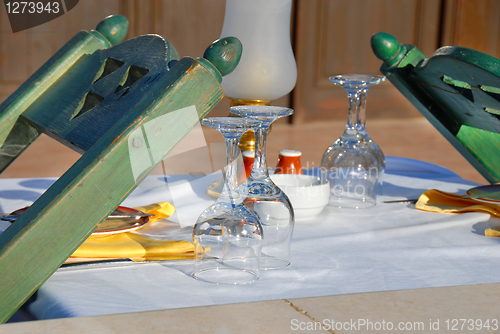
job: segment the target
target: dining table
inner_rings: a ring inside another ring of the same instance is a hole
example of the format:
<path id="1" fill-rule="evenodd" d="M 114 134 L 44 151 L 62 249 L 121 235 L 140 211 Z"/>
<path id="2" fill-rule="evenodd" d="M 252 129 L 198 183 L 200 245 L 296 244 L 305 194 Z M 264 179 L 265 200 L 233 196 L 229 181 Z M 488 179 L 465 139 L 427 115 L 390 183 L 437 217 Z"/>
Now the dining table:
<path id="1" fill-rule="evenodd" d="M 165 332 L 184 331 L 229 333 L 240 332 L 268 332 L 385 333 L 394 330 L 428 333 L 467 332 L 499 332 L 498 298 L 500 293 L 500 238 L 485 237 L 485 229 L 499 227 L 500 220 L 485 212 L 441 213 L 418 210 L 413 202 L 425 192 L 434 189 L 461 195 L 479 184 L 464 179 L 446 168 L 418 160 L 387 156 L 381 191 L 375 206 L 363 209 L 346 209 L 327 206 L 314 218 L 295 221 L 291 246 L 291 265 L 281 270 L 261 270 L 259 280 L 252 284 L 236 285 L 212 284 L 192 278 L 193 259 L 136 262 L 124 260 L 80 263 L 63 266 L 50 277 L 20 310 L 33 320 L 50 320 L 0 325 L 0 333 L 7 328 L 13 334 L 37 323 L 39 332 L 55 333 L 71 327 L 48 325 L 53 321 L 84 321 L 81 326 L 87 330 L 107 328 L 103 333 L 114 333 L 113 328 L 163 328 Z M 155 222 L 131 233 L 155 239 L 192 241 L 192 228 L 199 214 L 215 200 L 205 194 L 207 187 L 221 177 L 220 171 L 210 174 L 149 175 L 121 205 L 135 207 L 166 201 L 175 206 L 175 213 L 166 219 Z M 0 212 L 9 212 L 32 204 L 57 178 L 0 178 Z M 8 227 L 9 222 L 0 222 L 0 231 Z M 310 169 L 304 173 L 314 174 L 318 170 Z"/>

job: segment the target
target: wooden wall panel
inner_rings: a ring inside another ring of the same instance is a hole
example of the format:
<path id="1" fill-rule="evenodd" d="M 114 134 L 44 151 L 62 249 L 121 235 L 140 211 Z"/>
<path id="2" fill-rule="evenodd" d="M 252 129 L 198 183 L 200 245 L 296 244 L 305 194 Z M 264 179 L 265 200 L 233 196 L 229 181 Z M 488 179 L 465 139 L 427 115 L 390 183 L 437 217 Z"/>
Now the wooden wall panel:
<path id="1" fill-rule="evenodd" d="M 482 0 L 478 1 L 456 0 L 446 0 L 444 3 L 443 28 L 442 37 L 442 45 L 457 45 L 472 48 L 477 50 L 494 56 L 500 59 L 500 1 L 496 0 Z"/>
<path id="2" fill-rule="evenodd" d="M 31 29 L 13 34 L 5 11 L 1 10 L 0 25 L 0 103 L 9 95 L 66 42 L 79 31 L 94 29 L 99 21 L 110 14 L 124 14 L 129 20 L 130 28 L 126 39 L 145 34 L 155 33 L 164 36 L 172 42 L 181 56 L 188 56 L 197 57 L 202 56 L 205 49 L 215 40 L 219 38 L 223 23 L 225 8 L 225 0 L 105 0 L 86 0 L 80 2 L 75 8 L 66 14 L 50 22 Z M 225 100 L 210 115 L 215 116 L 228 115 L 229 101 Z"/>
<path id="3" fill-rule="evenodd" d="M 0 10 L 0 103 L 7 97 L 44 63 L 63 45 L 80 30 L 93 30 L 101 20 L 108 15 L 120 13 L 120 7 L 119 0 L 86 0 L 79 2 L 75 8 L 59 18 L 42 25 L 16 33 L 12 33 L 8 18 L 5 10 Z"/>
<path id="4" fill-rule="evenodd" d="M 131 25 L 128 38 L 149 33 L 155 33 L 165 37 L 175 46 L 181 57 L 188 56 L 196 58 L 202 56 L 206 48 L 214 41 L 219 38 L 222 28 L 225 10 L 225 0 L 212 0 L 208 1 L 192 0 L 127 0 L 122 2 L 123 13 L 128 17 Z M 229 100 L 225 99 L 210 112 L 210 116 L 228 116 Z"/>
<path id="5" fill-rule="evenodd" d="M 222 28 L 225 10 L 225 0 L 86 0 L 80 2 L 75 8 L 66 14 L 50 22 L 34 28 L 14 34 L 12 33 L 5 11 L 1 11 L 0 24 L 0 103 L 9 95 L 66 42 L 80 30 L 87 30 L 94 29 L 97 23 L 105 17 L 112 14 L 123 14 L 128 18 L 130 26 L 127 39 L 145 34 L 155 33 L 163 36 L 170 40 L 182 56 L 199 57 L 212 42 L 219 38 Z M 229 100 L 225 99 L 210 113 L 210 116 L 228 116 Z M 274 102 L 274 104 L 290 106 L 290 95 Z"/>
<path id="6" fill-rule="evenodd" d="M 295 110 L 294 122 L 301 122 L 325 119 L 342 119 L 346 117 L 347 103 L 346 92 L 330 83 L 327 78 L 332 75 L 351 73 L 365 73 L 378 74 L 381 63 L 372 53 L 370 43 L 371 34 L 382 31 L 392 34 L 402 42 L 414 44 L 422 47 L 423 52 L 433 52 L 438 45 L 439 35 L 440 2 L 433 0 L 349 0 L 316 0 L 302 1 L 298 0 L 297 5 L 296 40 L 295 49 L 299 72 L 299 78 L 293 97 L 293 106 Z M 390 83 L 386 82 L 379 86 L 373 87 L 370 91 L 367 106 L 368 118 L 372 115 L 379 117 L 403 117 L 420 115 Z"/>
<path id="7" fill-rule="evenodd" d="M 121 8 L 121 12 L 129 19 L 130 27 L 127 37 L 128 38 L 151 33 L 155 33 L 165 37 L 171 41 L 179 52 L 180 56 L 190 56 L 194 57 L 201 56 L 210 43 L 219 38 L 222 28 L 225 10 L 225 0 L 212 0 L 208 1 L 196 0 L 124 0 L 120 2 Z"/>
<path id="8" fill-rule="evenodd" d="M 26 56 L 28 53 L 28 33 L 21 33 L 13 34 L 9 22 L 6 12 L 4 10 L 0 10 L 0 27 L 1 31 L 0 60 L 0 81 L 8 83 L 17 82 L 26 77 L 29 73 L 29 69 L 26 63 Z"/>
<path id="9" fill-rule="evenodd" d="M 373 55 L 370 45 L 370 37 L 374 32 L 383 31 L 393 34 L 402 42 L 416 45 L 426 56 L 430 56 L 440 45 L 460 45 L 470 47 L 500 57 L 500 19 L 500 0 L 469 1 L 465 0 L 294 0 L 294 17 L 292 28 L 295 54 L 299 69 L 297 85 L 292 94 L 276 101 L 272 104 L 291 106 L 295 109 L 294 122 L 301 122 L 335 118 L 340 119 L 345 118 L 347 103 L 344 90 L 334 86 L 327 80 L 330 75 L 345 73 L 379 73 L 380 61 Z M 226 0 L 86 0 L 80 2 L 72 11 L 46 24 L 16 34 L 12 33 L 5 11 L 0 11 L 0 102 L 9 95 L 58 49 L 78 31 L 82 29 L 91 30 L 104 17 L 111 14 L 125 14 L 130 22 L 129 38 L 148 33 L 156 33 L 166 37 L 175 45 L 181 56 L 201 56 L 208 45 L 219 37 L 223 22 Z M 407 117 L 420 115 L 401 94 L 387 82 L 370 90 L 367 109 L 368 117 Z M 214 116 L 227 115 L 229 101 L 225 99 L 209 115 Z"/>

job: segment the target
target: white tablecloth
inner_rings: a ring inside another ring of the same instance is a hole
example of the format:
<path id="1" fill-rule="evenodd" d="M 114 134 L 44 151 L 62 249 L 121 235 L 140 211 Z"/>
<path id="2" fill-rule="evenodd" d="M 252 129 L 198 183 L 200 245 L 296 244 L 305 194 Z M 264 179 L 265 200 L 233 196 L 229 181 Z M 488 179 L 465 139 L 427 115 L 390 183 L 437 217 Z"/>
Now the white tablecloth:
<path id="1" fill-rule="evenodd" d="M 477 184 L 462 179 L 446 169 L 419 161 L 388 157 L 383 193 L 375 207 L 362 210 L 355 210 L 327 208 L 313 221 L 295 224 L 292 246 L 292 264 L 288 269 L 273 271 L 262 271 L 260 280 L 253 284 L 241 286 L 224 286 L 205 283 L 191 279 L 192 261 L 174 261 L 159 263 L 135 264 L 128 266 L 72 270 L 60 269 L 44 283 L 28 306 L 28 310 L 39 319 L 96 315 L 256 301 L 393 290 L 500 282 L 500 239 L 484 237 L 485 228 L 500 225 L 499 221 L 484 213 L 444 214 L 422 212 L 407 204 L 385 204 L 384 200 L 407 198 L 416 198 L 426 190 L 434 188 L 460 194 Z M 195 220 L 200 212 L 212 202 L 203 195 L 206 186 L 219 176 L 211 175 L 206 177 L 180 176 L 169 177 L 168 190 L 161 176 L 151 176 L 122 204 L 132 206 L 171 199 L 177 209 L 177 221 L 187 225 L 189 220 Z M 16 209 L 36 199 L 42 191 L 52 183 L 54 179 L 0 179 L 0 207 L 3 212 Z M 160 237 L 171 239 L 172 235 L 190 240 L 190 227 L 179 228 L 177 224 L 163 222 L 142 230 L 143 234 L 159 233 Z M 167 225 L 175 226 L 168 230 L 163 229 Z"/>

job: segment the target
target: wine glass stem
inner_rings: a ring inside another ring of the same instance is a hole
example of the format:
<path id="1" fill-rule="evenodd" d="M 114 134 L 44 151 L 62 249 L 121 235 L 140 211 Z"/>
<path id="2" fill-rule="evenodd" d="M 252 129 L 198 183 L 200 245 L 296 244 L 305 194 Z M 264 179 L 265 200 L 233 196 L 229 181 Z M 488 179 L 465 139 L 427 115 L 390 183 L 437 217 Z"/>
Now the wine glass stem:
<path id="1" fill-rule="evenodd" d="M 368 87 L 364 87 L 359 89 L 356 93 L 357 97 L 357 112 L 356 127 L 358 131 L 362 134 L 365 134 L 366 130 L 366 100 L 368 92 Z"/>
<path id="2" fill-rule="evenodd" d="M 349 135 L 356 135 L 358 132 L 357 125 L 359 120 L 360 106 L 360 97 L 357 90 L 353 89 L 346 88 L 348 99 L 348 114 L 346 128 L 345 133 Z"/>
<path id="3" fill-rule="evenodd" d="M 265 179 L 269 177 L 268 170 L 266 163 L 266 143 L 268 131 L 268 126 L 262 126 L 255 131 L 255 149 L 256 153 L 255 157 L 254 164 L 251 175 L 252 179 Z"/>
<path id="4" fill-rule="evenodd" d="M 226 150 L 227 164 L 226 171 L 224 174 L 224 181 L 223 188 L 221 193 L 220 198 L 232 204 L 238 204 L 237 201 L 238 195 L 236 191 L 237 185 L 237 171 L 236 160 L 239 153 L 239 149 L 238 145 L 239 141 L 239 137 L 225 137 Z"/>

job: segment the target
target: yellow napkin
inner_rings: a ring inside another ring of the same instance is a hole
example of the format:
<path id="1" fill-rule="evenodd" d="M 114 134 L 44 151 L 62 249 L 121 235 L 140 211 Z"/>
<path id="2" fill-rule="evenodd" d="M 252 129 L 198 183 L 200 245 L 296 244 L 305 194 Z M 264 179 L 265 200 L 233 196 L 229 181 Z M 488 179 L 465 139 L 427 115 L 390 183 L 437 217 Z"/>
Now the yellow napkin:
<path id="1" fill-rule="evenodd" d="M 465 198 L 461 197 L 460 195 L 448 193 L 434 189 L 432 189 L 422 194 L 416 204 L 416 208 L 420 210 L 441 213 L 454 213 L 477 212 L 483 212 L 495 216 L 500 217 L 500 206 L 496 204 L 492 204 L 473 199 Z M 500 237 L 500 231 L 497 229 L 485 229 L 485 235 L 488 236 Z"/>
<path id="2" fill-rule="evenodd" d="M 148 214 L 152 214 L 156 215 L 154 217 L 150 217 L 150 223 L 167 218 L 173 214 L 175 210 L 174 206 L 168 202 L 158 202 L 160 203 L 156 203 L 145 206 L 139 207 L 135 207 L 136 210 L 141 211 Z"/>
<path id="3" fill-rule="evenodd" d="M 75 262 L 73 258 L 127 258 L 136 261 L 171 260 L 178 259 L 189 259 L 194 257 L 194 246 L 188 241 L 159 240 L 149 238 L 130 232 L 126 232 L 102 236 L 91 236 L 71 255 L 71 262 Z M 175 210 L 174 206 L 167 202 L 162 202 L 140 207 L 133 208 L 156 216 L 150 218 L 150 223 L 169 217 Z"/>

